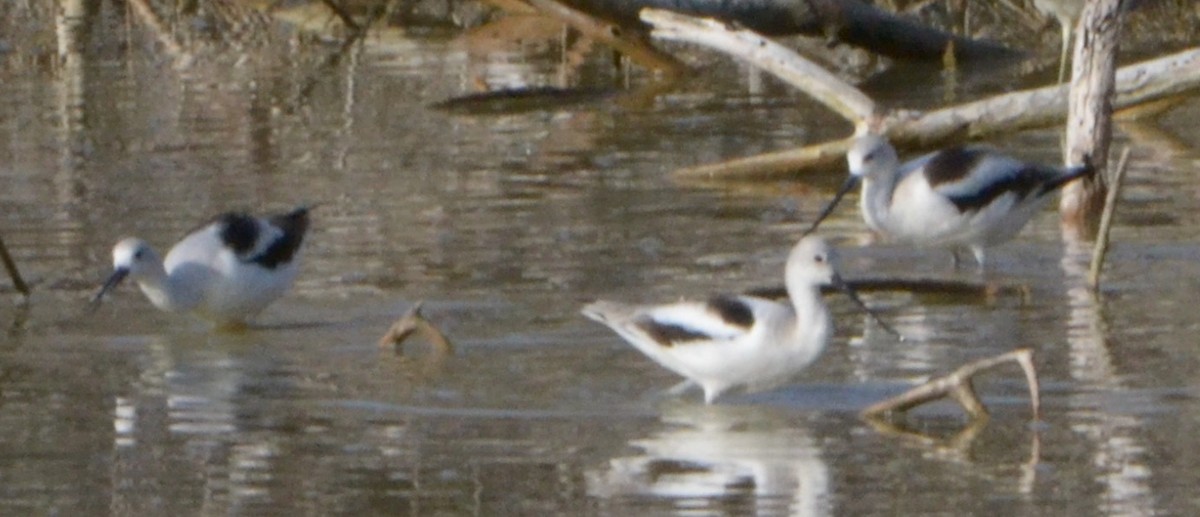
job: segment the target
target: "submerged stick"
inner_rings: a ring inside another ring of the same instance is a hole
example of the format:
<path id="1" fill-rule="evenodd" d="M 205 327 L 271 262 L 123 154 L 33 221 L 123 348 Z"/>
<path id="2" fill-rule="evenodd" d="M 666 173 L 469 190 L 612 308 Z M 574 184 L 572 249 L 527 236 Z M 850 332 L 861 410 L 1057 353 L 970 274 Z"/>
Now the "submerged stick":
<path id="1" fill-rule="evenodd" d="M 30 296 L 30 289 L 22 277 L 2 238 L 0 238 L 0 258 L 11 279 L 16 290 L 26 297 Z"/>
<path id="2" fill-rule="evenodd" d="M 1095 292 L 1099 287 L 1099 279 L 1108 249 L 1111 224 L 1115 213 L 1119 192 L 1126 169 L 1131 149 L 1127 145 L 1123 150 L 1116 169 L 1110 183 L 1101 218 L 1099 230 L 1093 251 L 1088 278 L 1089 285 Z"/>
<path id="3" fill-rule="evenodd" d="M 874 404 L 861 412 L 861 416 L 868 419 L 879 418 L 882 414 L 892 412 L 903 412 L 917 406 L 949 396 L 955 399 L 972 419 L 986 418 L 988 414 L 986 407 L 975 393 L 972 381 L 975 375 L 1010 361 L 1016 361 L 1024 371 L 1029 389 L 1033 418 L 1038 420 L 1040 413 L 1040 390 L 1035 367 L 1032 361 L 1032 349 L 1019 349 L 1007 353 L 973 362 L 960 367 L 951 374 L 931 380 L 890 399 Z"/>
<path id="4" fill-rule="evenodd" d="M 434 346 L 435 353 L 439 355 L 453 355 L 454 351 L 453 345 L 445 335 L 420 314 L 423 302 L 418 301 L 400 318 L 392 325 L 378 343 L 381 348 L 394 347 L 399 354 L 403 354 L 404 349 L 403 345 L 405 340 L 414 333 L 419 332 Z"/>

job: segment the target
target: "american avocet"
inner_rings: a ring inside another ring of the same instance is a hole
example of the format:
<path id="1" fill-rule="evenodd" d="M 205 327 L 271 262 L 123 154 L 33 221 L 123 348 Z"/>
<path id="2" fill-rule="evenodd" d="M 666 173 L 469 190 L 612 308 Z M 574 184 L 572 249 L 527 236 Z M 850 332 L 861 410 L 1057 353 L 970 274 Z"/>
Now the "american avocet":
<path id="1" fill-rule="evenodd" d="M 785 267 L 785 282 L 790 302 L 786 304 L 750 296 L 722 295 L 703 301 L 684 301 L 663 305 L 631 305 L 599 300 L 582 308 L 583 315 L 606 325 L 653 360 L 703 388 L 706 402 L 711 403 L 722 393 L 735 386 L 746 386 L 752 389 L 771 386 L 785 380 L 814 361 L 826 346 L 832 328 L 830 314 L 821 297 L 820 287 L 828 283 L 842 288 L 861 306 L 866 309 L 834 270 L 830 247 L 819 236 L 806 236 L 791 251 Z"/>
<path id="2" fill-rule="evenodd" d="M 984 265 L 985 248 L 1012 239 L 1050 198 L 1049 194 L 1075 179 L 1093 174 L 1095 170 L 1089 165 L 1061 168 L 1023 162 L 986 147 L 956 147 L 933 152 L 903 164 L 899 163 L 896 151 L 885 138 L 871 133 L 856 138 L 848 153 L 850 176 L 813 224 L 810 233 L 830 214 L 841 198 L 861 180 L 863 185 L 860 201 L 862 216 L 870 229 L 897 241 L 942 246 L 970 248 L 981 269 Z"/>
<path id="3" fill-rule="evenodd" d="M 156 307 L 169 312 L 191 312 L 222 325 L 241 324 L 284 294 L 291 285 L 298 271 L 298 252 L 309 224 L 308 207 L 300 207 L 288 213 L 262 218 L 240 213 L 225 213 L 190 233 L 172 248 L 163 261 L 147 242 L 137 238 L 124 238 L 113 249 L 114 272 L 93 299 L 94 304 L 125 278 L 132 278 Z"/>

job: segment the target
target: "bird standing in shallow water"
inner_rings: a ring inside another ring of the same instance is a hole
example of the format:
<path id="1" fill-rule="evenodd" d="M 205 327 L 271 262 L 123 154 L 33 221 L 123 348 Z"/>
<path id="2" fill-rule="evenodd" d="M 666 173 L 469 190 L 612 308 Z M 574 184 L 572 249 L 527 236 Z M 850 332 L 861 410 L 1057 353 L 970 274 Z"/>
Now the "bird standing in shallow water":
<path id="1" fill-rule="evenodd" d="M 851 175 L 813 224 L 810 233 L 831 213 L 841 198 L 861 180 L 863 184 L 860 202 L 862 216 L 870 229 L 897 241 L 933 245 L 970 248 L 981 269 L 985 260 L 985 248 L 1012 239 L 1050 198 L 1050 194 L 1073 180 L 1094 174 L 1094 169 L 1089 165 L 1061 168 L 1023 162 L 986 147 L 973 146 L 942 149 L 900 165 L 895 149 L 885 138 L 871 133 L 856 138 L 847 155 Z"/>
<path id="2" fill-rule="evenodd" d="M 172 248 L 164 260 L 142 239 L 124 238 L 113 249 L 114 272 L 94 298 L 94 304 L 127 277 L 135 281 L 155 306 L 168 312 L 190 312 L 221 325 L 239 325 L 262 310 L 289 289 L 298 271 L 298 253 L 309 225 L 308 207 L 300 207 L 288 213 L 264 218 L 233 212 L 220 215 L 209 223 L 190 233 Z"/>
<path id="3" fill-rule="evenodd" d="M 814 361 L 824 350 L 832 329 L 830 314 L 821 297 L 820 286 L 830 284 L 840 287 L 862 305 L 834 270 L 832 251 L 819 236 L 806 236 L 791 251 L 785 267 L 785 281 L 789 303 L 780 303 L 759 297 L 724 295 L 704 301 L 686 301 L 663 305 L 628 305 L 606 301 L 597 301 L 582 308 L 583 315 L 606 325 L 653 360 L 702 387 L 708 404 L 730 388 L 743 385 L 753 389 L 769 387 L 787 379 Z"/>

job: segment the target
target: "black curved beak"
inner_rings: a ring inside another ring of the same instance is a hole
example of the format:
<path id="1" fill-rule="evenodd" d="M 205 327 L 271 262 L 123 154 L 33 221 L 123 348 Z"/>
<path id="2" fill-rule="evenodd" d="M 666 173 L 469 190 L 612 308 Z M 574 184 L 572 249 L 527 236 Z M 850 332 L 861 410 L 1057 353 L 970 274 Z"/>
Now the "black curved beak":
<path id="1" fill-rule="evenodd" d="M 832 285 L 845 293 L 859 308 L 870 316 L 879 326 L 902 342 L 907 340 L 905 337 L 884 321 L 861 300 L 856 291 L 837 274 L 835 272 L 832 279 Z"/>
<path id="2" fill-rule="evenodd" d="M 130 272 L 128 268 L 122 267 L 114 270 L 114 271 L 91 301 L 92 306 L 98 304 L 106 293 L 117 286 L 122 281 L 126 278 Z"/>
<path id="3" fill-rule="evenodd" d="M 847 178 L 833 198 L 820 213 L 809 229 L 804 232 L 802 236 L 806 236 L 816 231 L 821 222 L 830 215 L 844 196 L 850 191 L 857 186 L 859 180 L 858 176 L 852 175 Z"/>

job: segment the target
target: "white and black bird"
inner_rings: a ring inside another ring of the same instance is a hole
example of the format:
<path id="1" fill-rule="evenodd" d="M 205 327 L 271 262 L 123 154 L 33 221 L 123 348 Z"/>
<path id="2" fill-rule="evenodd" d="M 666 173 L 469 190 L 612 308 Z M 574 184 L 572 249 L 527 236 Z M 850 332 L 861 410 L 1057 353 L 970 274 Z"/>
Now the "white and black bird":
<path id="1" fill-rule="evenodd" d="M 582 308 L 583 315 L 607 326 L 655 362 L 703 387 L 706 403 L 711 403 L 725 391 L 742 385 L 752 390 L 774 386 L 794 375 L 814 361 L 824 351 L 832 330 L 830 314 L 821 297 L 820 286 L 831 284 L 843 289 L 862 307 L 861 302 L 835 271 L 832 251 L 821 237 L 807 235 L 791 251 L 785 267 L 785 284 L 789 299 L 786 303 L 746 295 L 722 295 L 703 301 L 685 301 L 661 305 L 630 305 L 607 301 L 597 301 Z"/>
<path id="2" fill-rule="evenodd" d="M 93 299 L 94 304 L 127 277 L 135 281 L 154 306 L 169 312 L 192 313 L 223 326 L 243 324 L 285 293 L 291 286 L 298 272 L 299 252 L 309 225 L 309 207 L 300 207 L 290 212 L 264 218 L 236 212 L 222 214 L 187 235 L 172 248 L 163 260 L 147 242 L 137 238 L 124 238 L 112 249 L 114 271 Z"/>
<path id="3" fill-rule="evenodd" d="M 901 164 L 895 150 L 885 138 L 874 134 L 866 134 L 857 138 L 847 154 L 850 176 L 811 226 L 810 233 L 831 213 L 841 199 L 861 181 L 860 209 L 864 220 L 869 228 L 887 238 L 899 242 L 970 249 L 982 269 L 985 259 L 985 249 L 1012 239 L 1049 200 L 1052 193 L 1071 181 L 1094 174 L 1094 168 L 1089 165 L 1062 168 L 1021 161 L 985 146 L 962 146 L 939 150 Z"/>

